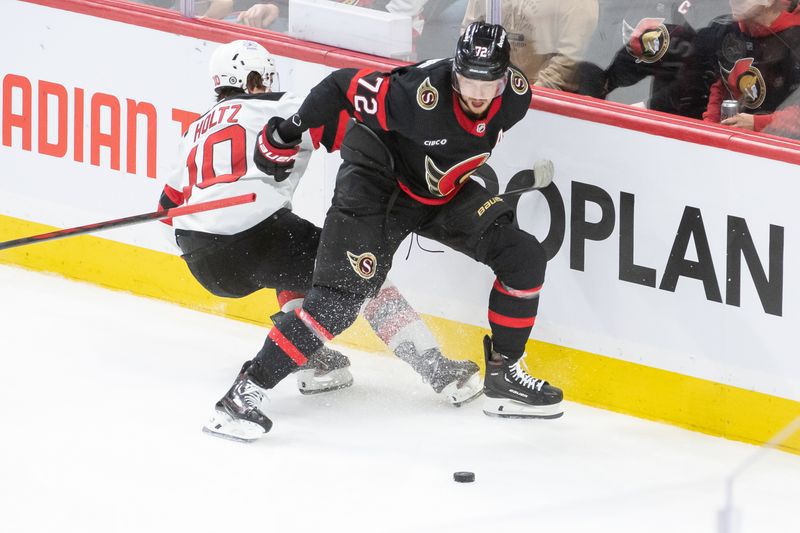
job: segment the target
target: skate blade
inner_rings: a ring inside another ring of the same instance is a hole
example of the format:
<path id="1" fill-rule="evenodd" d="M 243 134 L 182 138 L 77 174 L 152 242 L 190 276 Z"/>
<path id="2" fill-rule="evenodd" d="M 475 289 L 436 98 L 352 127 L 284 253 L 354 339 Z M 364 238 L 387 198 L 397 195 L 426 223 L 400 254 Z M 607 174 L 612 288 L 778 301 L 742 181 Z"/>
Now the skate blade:
<path id="1" fill-rule="evenodd" d="M 564 413 L 562 402 L 556 404 L 539 406 L 527 404 L 510 399 L 500 398 L 491 398 L 487 397 L 483 407 L 484 414 L 491 417 L 525 419 L 551 419 L 560 418 Z"/>
<path id="2" fill-rule="evenodd" d="M 318 377 L 313 369 L 303 370 L 296 373 L 297 383 L 299 392 L 304 395 L 312 395 L 340 390 L 351 386 L 354 381 L 352 376 L 348 369 L 342 368 L 327 373 Z"/>
<path id="3" fill-rule="evenodd" d="M 244 420 L 235 420 L 228 415 L 217 411 L 210 421 L 203 426 L 203 432 L 216 437 L 238 442 L 249 443 L 257 441 L 266 433 L 260 425 Z"/>
<path id="4" fill-rule="evenodd" d="M 455 407 L 459 407 L 476 399 L 482 395 L 483 391 L 483 386 L 480 374 L 476 371 L 464 385 L 458 387 L 456 382 L 450 383 L 442 390 L 441 394 L 448 398 L 449 402 Z"/>

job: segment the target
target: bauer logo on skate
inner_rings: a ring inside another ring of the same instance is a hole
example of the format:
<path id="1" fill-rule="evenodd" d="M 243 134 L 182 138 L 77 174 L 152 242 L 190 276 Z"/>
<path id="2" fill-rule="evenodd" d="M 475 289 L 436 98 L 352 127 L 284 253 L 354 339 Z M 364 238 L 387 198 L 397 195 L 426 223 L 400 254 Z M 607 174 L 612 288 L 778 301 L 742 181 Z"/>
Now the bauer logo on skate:
<path id="1" fill-rule="evenodd" d="M 359 276 L 365 279 L 370 279 L 375 275 L 377 262 L 374 254 L 367 252 L 357 255 L 347 251 L 347 256 L 353 269 Z"/>

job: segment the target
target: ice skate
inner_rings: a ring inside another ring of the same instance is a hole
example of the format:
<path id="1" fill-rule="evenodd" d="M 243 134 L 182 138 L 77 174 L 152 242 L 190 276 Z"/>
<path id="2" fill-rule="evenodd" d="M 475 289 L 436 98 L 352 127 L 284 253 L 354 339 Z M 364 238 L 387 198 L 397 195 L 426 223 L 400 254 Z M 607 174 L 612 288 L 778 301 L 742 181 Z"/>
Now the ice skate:
<path id="1" fill-rule="evenodd" d="M 243 367 L 232 386 L 223 398 L 216 403 L 214 415 L 203 428 L 204 432 L 220 437 L 242 442 L 253 442 L 271 430 L 272 422 L 263 412 L 263 404 L 268 401 L 266 390 L 246 372 L 250 365 L 249 360 Z"/>
<path id="2" fill-rule="evenodd" d="M 451 404 L 458 407 L 478 397 L 482 392 L 481 379 L 478 365 L 471 361 L 465 360 L 452 360 L 443 356 L 439 348 L 432 348 L 419 355 L 413 342 L 403 342 L 396 348 L 395 354 L 410 365 L 422 378 L 424 382 L 430 384 L 435 392 L 447 398 Z"/>
<path id="3" fill-rule="evenodd" d="M 551 385 L 547 381 L 535 378 L 528 374 L 522 359 L 511 361 L 503 355 L 493 352 L 491 340 L 487 335 L 484 340 L 486 371 L 484 383 L 484 393 L 486 397 L 483 409 L 486 415 L 507 418 L 557 418 L 563 415 L 563 408 L 562 404 L 563 394 L 561 390 Z"/>
<path id="4" fill-rule="evenodd" d="M 349 370 L 350 361 L 346 356 L 330 348 L 324 346 L 311 356 L 306 364 L 295 371 L 299 392 L 307 395 L 328 392 L 345 388 L 351 386 L 353 382 L 353 377 Z"/>

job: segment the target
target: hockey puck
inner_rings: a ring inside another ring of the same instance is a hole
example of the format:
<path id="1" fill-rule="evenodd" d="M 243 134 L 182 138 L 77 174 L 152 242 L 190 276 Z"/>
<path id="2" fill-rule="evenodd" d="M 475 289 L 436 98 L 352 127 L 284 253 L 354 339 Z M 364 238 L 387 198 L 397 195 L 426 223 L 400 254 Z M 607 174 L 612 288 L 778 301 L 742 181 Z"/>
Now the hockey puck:
<path id="1" fill-rule="evenodd" d="M 475 481 L 475 474 L 472 472 L 464 471 L 454 472 L 453 477 L 454 481 L 461 483 L 467 483 Z"/>

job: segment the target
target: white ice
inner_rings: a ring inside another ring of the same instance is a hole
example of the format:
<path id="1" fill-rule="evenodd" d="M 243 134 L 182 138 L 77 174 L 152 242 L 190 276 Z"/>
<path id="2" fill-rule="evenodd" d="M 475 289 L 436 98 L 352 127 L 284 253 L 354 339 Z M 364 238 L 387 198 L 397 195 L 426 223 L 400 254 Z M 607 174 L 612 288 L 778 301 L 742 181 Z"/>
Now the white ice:
<path id="1" fill-rule="evenodd" d="M 266 439 L 247 445 L 210 437 L 200 430 L 214 402 L 225 392 L 243 360 L 260 348 L 265 332 L 263 328 L 50 275 L 0 266 L 2 342 L 0 357 L 0 532 L 149 532 L 455 532 L 716 532 L 726 476 L 756 452 L 756 447 L 570 403 L 563 419 L 542 421 L 504 420 L 484 417 L 477 402 L 457 410 L 444 403 L 401 362 L 390 357 L 350 351 L 356 383 L 351 389 L 316 397 L 300 396 L 291 377 L 273 391 L 269 412 L 276 425 Z M 800 531 L 800 456 L 770 450 L 735 482 L 733 494 L 741 533 Z M 476 472 L 473 484 L 454 483 L 452 473 L 461 470 Z"/>

